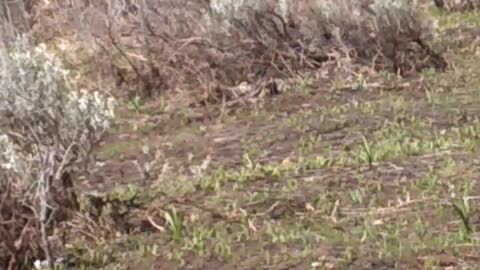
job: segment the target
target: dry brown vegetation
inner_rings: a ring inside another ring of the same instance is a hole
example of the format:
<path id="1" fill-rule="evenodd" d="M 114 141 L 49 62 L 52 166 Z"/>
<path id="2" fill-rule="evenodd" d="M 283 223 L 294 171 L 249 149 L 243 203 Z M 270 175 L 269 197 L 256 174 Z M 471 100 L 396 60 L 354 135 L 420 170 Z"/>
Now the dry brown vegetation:
<path id="1" fill-rule="evenodd" d="M 370 84 L 372 88 L 385 90 L 410 88 L 430 92 L 421 74 L 428 71 L 438 74 L 450 70 L 447 51 L 439 44 L 435 24 L 425 8 L 407 0 L 400 6 L 374 4 L 382 1 L 327 0 L 294 1 L 285 10 L 279 7 L 279 1 L 269 0 L 257 5 L 245 5 L 233 14 L 212 9 L 209 1 L 184 0 L 92 1 L 49 1 L 21 0 L 2 4 L 2 37 L 7 48 L 16 34 L 26 33 L 38 43 L 45 42 L 80 79 L 79 85 L 89 90 L 108 92 L 126 104 L 133 104 L 137 113 L 142 102 L 153 104 L 155 113 L 162 110 L 159 100 L 171 102 L 170 124 L 175 128 L 184 124 L 178 120 L 184 109 L 201 109 L 199 117 L 188 117 L 187 123 L 221 119 L 225 110 L 234 108 L 251 109 L 247 101 L 255 102 L 267 96 L 276 96 L 302 82 L 311 82 L 309 95 L 316 95 L 321 87 L 335 91 L 354 91 L 365 88 L 368 80 L 383 78 L 380 82 Z M 65 256 L 65 246 L 106 245 L 119 236 L 170 231 L 172 236 L 167 245 L 181 243 L 185 224 L 195 222 L 246 229 L 246 236 L 262 242 L 262 224 L 255 224 L 255 219 L 291 221 L 299 211 L 303 218 L 318 214 L 335 223 L 345 213 L 337 213 L 338 202 L 323 197 L 313 206 L 307 201 L 330 187 L 309 187 L 303 182 L 298 186 L 302 193 L 294 198 L 249 202 L 241 208 L 224 212 L 220 207 L 223 201 L 213 206 L 204 205 L 219 188 L 226 187 L 228 196 L 243 192 L 254 194 L 268 191 L 271 180 L 294 175 L 299 171 L 311 172 L 309 161 L 291 161 L 289 157 L 266 157 L 279 168 L 270 168 L 266 161 L 251 160 L 237 144 L 249 131 L 237 129 L 193 139 L 191 145 L 173 146 L 168 150 L 144 149 L 134 157 L 140 177 L 121 161 L 116 160 L 102 169 L 105 175 L 116 175 L 119 180 L 148 186 L 154 179 L 168 178 L 168 166 L 158 167 L 159 160 L 165 161 L 164 152 L 182 157 L 218 139 L 218 151 L 224 159 L 206 160 L 200 167 L 188 167 L 194 191 L 180 192 L 178 198 L 164 190 L 139 193 L 137 189 L 118 193 L 84 194 L 88 190 L 96 190 L 94 178 L 99 174 L 89 160 L 75 163 L 63 174 L 57 177 L 47 200 L 56 210 L 43 217 L 49 218 L 47 227 L 32 207 L 37 199 L 28 187 L 0 180 L 0 268 L 9 270 L 30 268 L 35 261 Z M 339 154 L 319 166 L 327 170 L 327 175 L 358 174 L 367 178 L 376 173 L 374 163 L 384 157 L 374 157 L 364 136 L 358 160 L 343 160 Z M 289 154 L 293 143 L 307 144 L 318 139 L 309 137 L 307 142 L 298 134 L 316 129 L 311 127 L 285 131 L 277 126 L 270 126 L 270 119 L 252 128 L 255 134 L 275 130 L 279 133 L 261 136 L 283 136 L 285 145 L 271 151 L 281 156 Z M 359 133 L 363 125 L 357 116 L 372 108 L 356 104 L 357 115 L 348 115 L 338 109 L 343 121 L 332 120 L 320 128 L 327 134 L 353 126 L 351 133 Z M 95 257 L 86 263 L 80 260 L 91 252 L 79 248 L 67 256 L 75 264 L 95 270 L 109 263 Z M 266 109 L 287 114 L 300 109 L 309 98 L 298 101 L 286 98 Z M 478 10 L 478 2 L 463 0 L 461 6 L 446 1 L 442 6 L 449 11 Z M 234 262 L 197 259 L 202 262 L 189 262 L 199 269 L 227 265 L 225 269 L 233 269 Z M 142 136 L 136 122 L 134 131 L 124 132 L 131 127 L 120 119 L 119 130 L 136 139 Z M 170 253 L 158 257 L 161 266 L 173 269 L 168 263 L 178 258 Z M 238 181 L 266 180 L 256 186 L 229 187 Z M 226 171 L 245 161 L 229 160 L 233 156 L 242 156 L 248 164 L 238 170 Z M 223 248 L 216 246 L 213 253 L 231 256 L 231 246 Z M 329 106 L 351 99 L 341 95 L 325 102 Z M 242 253 L 234 259 L 246 264 L 245 269 L 254 269 L 256 261 L 250 265 Z M 339 256 L 333 245 L 328 244 L 322 252 Z M 365 126 L 375 129 L 379 124 L 373 116 Z M 220 169 L 204 175 L 211 162 Z M 389 196 L 399 191 L 389 185 L 384 192 Z M 375 268 L 376 261 L 366 263 L 349 257 L 353 261 Z M 335 140 L 326 139 L 334 148 L 342 144 Z M 174 165 L 183 166 L 191 162 L 190 157 Z M 113 134 L 115 143 L 123 142 L 124 138 Z M 223 143 L 226 137 L 234 137 L 235 143 Z M 430 144 L 411 146 L 427 150 Z M 286 270 L 295 266 L 273 264 Z M 352 167 L 369 164 L 357 172 Z M 414 118 L 395 120 L 416 123 Z M 335 114 L 336 110 L 325 109 L 325 114 Z M 259 212 L 248 216 L 249 207 Z M 278 233 L 265 229 L 265 236 Z M 387 111 L 403 106 L 395 103 Z M 348 193 L 356 201 L 359 194 Z M 383 107 L 374 113 L 385 114 Z M 337 87 L 339 78 L 346 82 Z M 345 217 L 345 224 L 355 223 Z M 180 95 L 180 103 L 172 102 Z M 134 114 L 122 108 L 124 114 Z M 328 210 L 319 209 L 328 204 Z M 365 240 L 354 239 L 355 244 Z M 276 246 L 272 253 L 280 252 Z M 259 238 L 252 237 L 258 231 Z M 142 140 L 152 139 L 146 135 Z"/>
<path id="2" fill-rule="evenodd" d="M 476 10 L 480 9 L 480 1 L 476 0 L 459 0 L 461 1 L 455 0 L 436 0 L 434 1 L 436 5 L 436 6 L 445 10 L 448 12 L 456 12 L 469 11 Z"/>
<path id="3" fill-rule="evenodd" d="M 52 209 L 56 209 L 54 213 L 49 211 L 48 218 L 52 220 L 47 230 L 50 237 L 43 240 L 41 232 L 42 228 L 41 220 L 37 219 L 38 211 L 31 205 L 38 205 L 35 195 L 31 190 L 32 186 L 26 187 L 23 185 L 6 182 L 2 180 L 0 183 L 2 190 L 0 200 L 0 218 L 1 222 L 0 231 L 1 244 L 0 249 L 0 267 L 3 269 L 25 269 L 31 266 L 34 261 L 45 258 L 45 240 L 49 242 L 48 249 L 53 254 L 58 254 L 62 252 L 64 241 L 64 222 L 73 216 L 69 213 L 79 209 L 75 207 L 76 199 L 68 196 L 74 195 L 72 188 L 72 183 L 64 182 L 63 184 L 53 183 L 58 187 L 64 187 L 64 190 L 54 190 L 49 195 Z"/>
<path id="4" fill-rule="evenodd" d="M 76 3 L 69 5 L 62 3 L 51 3 L 43 9 L 43 14 L 50 14 L 38 18 L 36 34 L 40 40 L 60 36 L 64 37 L 75 46 L 96 47 L 96 51 L 87 54 L 103 72 L 102 76 L 108 75 L 115 80 L 116 88 L 123 87 L 132 95 L 151 96 L 169 90 L 188 91 L 200 101 L 215 102 L 232 98 L 231 88 L 243 83 L 257 84 L 261 81 L 296 76 L 307 70 L 316 70 L 321 67 L 348 58 L 352 65 L 359 64 L 368 66 L 375 70 L 386 70 L 404 75 L 412 74 L 429 67 L 441 70 L 446 69 L 446 60 L 431 45 L 434 30 L 418 8 L 406 6 L 397 9 L 389 8 L 378 8 L 377 15 L 368 4 L 359 5 L 356 1 L 301 1 L 291 5 L 286 18 L 279 13 L 277 1 L 266 1 L 256 8 L 247 6 L 241 10 L 242 17 L 219 16 L 210 9 L 206 1 L 140 1 L 122 6 L 121 1 L 112 1 L 107 5 L 101 2 L 88 5 Z"/>

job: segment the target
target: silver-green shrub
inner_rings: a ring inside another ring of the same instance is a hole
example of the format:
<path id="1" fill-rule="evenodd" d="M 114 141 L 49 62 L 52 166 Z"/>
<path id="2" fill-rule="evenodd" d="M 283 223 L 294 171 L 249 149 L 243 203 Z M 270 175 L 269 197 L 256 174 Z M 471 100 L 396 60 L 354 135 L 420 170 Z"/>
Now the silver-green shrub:
<path id="1" fill-rule="evenodd" d="M 15 220 L 12 223 L 1 225 L 0 230 L 0 269 L 4 267 L 3 263 L 21 258 L 22 262 L 17 263 L 33 262 L 35 254 L 52 263 L 53 257 L 50 240 L 53 222 L 61 222 L 65 217 L 57 218 L 57 213 L 66 213 L 66 190 L 72 187 L 71 173 L 84 169 L 92 151 L 110 127 L 114 119 L 115 99 L 79 88 L 78 78 L 63 66 L 61 61 L 42 44 L 33 47 L 26 36 L 20 36 L 12 46 L 1 51 L 0 92 L 0 189 L 9 191 L 0 194 L 7 203 L 0 205 L 0 219 Z M 29 225 L 30 240 L 23 242 L 23 229 Z M 76 202 L 75 196 L 67 198 L 73 206 Z M 16 243 L 1 243 L 13 239 Z M 12 247 L 16 250 L 5 250 Z M 40 251 L 34 247 L 42 247 Z"/>
<path id="2" fill-rule="evenodd" d="M 25 36 L 21 36 L 15 43 L 11 51 L 2 55 L 3 68 L 0 79 L 0 111 L 2 116 L 8 124 L 2 127 L 3 133 L 15 138 L 22 146 L 29 145 L 36 145 L 37 151 L 50 149 L 54 148 L 60 155 L 73 145 L 79 150 L 77 158 L 81 160 L 109 128 L 114 118 L 115 101 L 112 97 L 106 98 L 95 92 L 91 93 L 86 90 L 77 88 L 77 81 L 68 70 L 64 68 L 60 60 L 54 54 L 49 52 L 44 44 L 32 47 Z"/>

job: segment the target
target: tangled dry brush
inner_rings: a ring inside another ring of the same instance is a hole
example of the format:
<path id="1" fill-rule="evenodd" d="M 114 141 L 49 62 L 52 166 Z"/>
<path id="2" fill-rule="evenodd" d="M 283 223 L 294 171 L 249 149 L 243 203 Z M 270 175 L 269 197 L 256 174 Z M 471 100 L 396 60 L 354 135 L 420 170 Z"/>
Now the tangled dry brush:
<path id="1" fill-rule="evenodd" d="M 269 85 L 262 82 L 277 78 L 294 77 L 307 70 L 316 70 L 328 64 L 350 59 L 352 63 L 366 65 L 376 70 L 385 70 L 406 75 L 431 67 L 441 70 L 446 68 L 446 61 L 430 45 L 435 35 L 435 23 L 424 16 L 416 1 L 355 1 L 351 0 L 333 1 L 329 0 L 293 1 L 196 1 L 144 1 L 138 4 L 139 9 L 126 14 L 121 20 L 110 22 L 109 41 L 124 58 L 126 66 L 116 65 L 119 84 L 143 85 L 141 89 L 134 89 L 146 95 L 169 89 L 195 89 L 197 95 L 206 102 L 214 102 L 231 97 L 229 89 L 244 82 L 262 87 Z M 133 74 L 133 79 L 127 79 L 127 74 Z M 137 38 L 125 38 L 121 35 Z"/>
<path id="2" fill-rule="evenodd" d="M 445 10 L 448 12 L 459 12 L 466 11 L 479 10 L 480 8 L 480 1 L 476 0 L 434 0 L 434 2 L 436 6 Z"/>
<path id="3" fill-rule="evenodd" d="M 81 60 L 76 53 L 71 65 L 77 67 L 83 64 L 89 72 L 101 72 L 101 78 L 109 77 L 116 84 L 110 86 L 118 92 L 128 92 L 130 96 L 152 96 L 165 91 L 188 91 L 194 100 L 209 103 L 231 98 L 231 89 L 243 83 L 260 87 L 268 86 L 267 80 L 294 76 L 348 59 L 353 64 L 367 65 L 375 70 L 385 70 L 407 76 L 425 68 L 445 69 L 446 65 L 445 58 L 430 45 L 435 35 L 435 23 L 425 15 L 416 0 L 376 0 L 356 1 L 310 0 L 300 1 L 278 0 L 254 1 L 249 0 L 237 1 L 143 0 L 131 1 L 113 0 L 87 3 L 81 2 L 69 4 L 58 1 L 39 7 L 42 11 L 35 21 L 33 34 L 40 39 L 50 39 L 60 36 L 69 41 L 72 50 L 82 49 Z M 91 66 L 104 67 L 92 70 Z"/>

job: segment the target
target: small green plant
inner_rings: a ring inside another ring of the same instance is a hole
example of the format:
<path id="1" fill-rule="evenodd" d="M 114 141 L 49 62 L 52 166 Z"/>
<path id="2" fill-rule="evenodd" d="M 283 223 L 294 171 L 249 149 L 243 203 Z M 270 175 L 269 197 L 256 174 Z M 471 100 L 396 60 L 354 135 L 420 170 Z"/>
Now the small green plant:
<path id="1" fill-rule="evenodd" d="M 428 105 L 429 104 L 434 105 L 434 95 L 433 91 L 429 90 L 431 89 L 426 89 L 425 92 L 426 97 Z"/>
<path id="2" fill-rule="evenodd" d="M 421 239 L 425 238 L 429 232 L 428 227 L 425 223 L 421 217 L 417 217 L 414 225 L 415 227 L 415 231 Z"/>
<path id="3" fill-rule="evenodd" d="M 246 168 L 250 170 L 255 170 L 257 166 L 256 160 L 254 159 L 250 153 L 247 152 L 243 154 L 243 158 L 244 162 Z"/>
<path id="4" fill-rule="evenodd" d="M 183 223 L 183 219 L 179 215 L 177 212 L 176 208 L 172 206 L 169 210 L 165 211 L 164 217 L 168 226 L 169 230 L 170 230 L 172 239 L 176 242 L 180 241 L 182 237 L 184 228 Z"/>
<path id="5" fill-rule="evenodd" d="M 352 87 L 353 90 L 358 91 L 362 91 L 366 89 L 367 87 L 367 83 L 365 77 L 364 78 L 363 74 L 358 74 L 356 80 L 353 84 Z"/>
<path id="6" fill-rule="evenodd" d="M 349 191 L 350 199 L 354 202 L 358 204 L 362 204 L 363 202 L 363 198 L 365 195 L 365 190 L 361 188 L 357 189 L 353 190 L 355 191 Z"/>
<path id="7" fill-rule="evenodd" d="M 140 112 L 142 105 L 143 107 L 143 102 L 140 96 L 136 95 L 129 101 L 127 106 L 129 110 L 132 110 L 138 113 Z"/>
<path id="8" fill-rule="evenodd" d="M 371 146 L 366 137 L 362 135 L 362 147 L 363 153 L 362 151 L 360 157 L 362 161 L 367 163 L 370 166 L 374 165 L 373 164 L 376 160 L 376 156 L 374 150 Z"/>
<path id="9" fill-rule="evenodd" d="M 215 252 L 220 256 L 226 258 L 230 256 L 232 252 L 229 244 L 226 239 L 222 238 L 218 239 L 217 238 L 217 243 L 215 246 Z"/>
<path id="10" fill-rule="evenodd" d="M 319 135 L 315 134 L 311 134 L 307 136 L 302 138 L 301 139 L 299 144 L 300 150 L 301 152 L 306 153 L 312 153 L 315 148 L 321 141 L 322 137 Z"/>
<path id="11" fill-rule="evenodd" d="M 188 249 L 194 250 L 201 256 L 203 256 L 205 252 L 206 248 L 206 241 L 210 238 L 211 238 L 214 231 L 213 229 L 195 228 L 194 228 L 191 235 L 191 238 L 188 240 L 186 245 Z"/>
<path id="12" fill-rule="evenodd" d="M 453 208 L 455 212 L 459 217 L 461 220 L 465 230 L 468 233 L 472 233 L 473 231 L 471 226 L 470 217 L 471 214 L 470 209 L 468 198 L 463 198 L 462 200 L 458 201 L 451 201 L 451 205 Z"/>
<path id="13" fill-rule="evenodd" d="M 348 264 L 352 263 L 355 260 L 356 256 L 356 255 L 352 247 L 347 247 L 344 252 L 343 255 L 343 260 Z"/>
<path id="14" fill-rule="evenodd" d="M 143 242 L 139 242 L 137 248 L 140 255 L 146 257 L 154 255 L 153 256 L 159 255 L 158 254 L 158 245 L 156 244 L 151 245 L 147 243 Z"/>

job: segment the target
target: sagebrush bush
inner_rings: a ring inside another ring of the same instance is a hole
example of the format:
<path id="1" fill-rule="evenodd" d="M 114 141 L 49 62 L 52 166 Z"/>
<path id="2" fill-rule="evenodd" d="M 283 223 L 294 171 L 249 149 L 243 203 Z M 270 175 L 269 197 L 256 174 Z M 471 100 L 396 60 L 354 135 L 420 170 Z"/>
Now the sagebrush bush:
<path id="1" fill-rule="evenodd" d="M 60 222 L 68 209 L 77 203 L 72 190 L 72 172 L 82 170 L 93 150 L 113 121 L 115 102 L 114 98 L 105 98 L 99 94 L 77 89 L 76 79 L 63 66 L 60 60 L 53 54 L 48 51 L 45 45 L 32 46 L 25 35 L 18 38 L 9 52 L 4 51 L 1 56 L 0 99 L 0 157 L 2 198 L 11 202 L 0 205 L 0 219 L 13 221 L 0 225 L 0 269 L 21 269 L 39 257 L 51 260 L 50 243 L 53 222 Z M 29 239 L 23 237 L 25 228 L 29 229 Z M 40 245 L 43 250 L 37 250 Z"/>
<path id="2" fill-rule="evenodd" d="M 39 139 L 46 143 L 53 142 L 49 137 L 56 136 L 57 142 L 66 147 L 72 142 L 81 140 L 79 144 L 86 144 L 90 143 L 87 139 L 92 136 L 98 138 L 109 128 L 109 124 L 113 118 L 114 98 L 103 99 L 97 92 L 90 93 L 85 90 L 76 89 L 75 81 L 70 74 L 68 70 L 64 69 L 60 59 L 53 54 L 49 53 L 45 45 L 41 44 L 32 49 L 24 36 L 15 43 L 13 51 L 5 58 L 6 64 L 0 82 L 0 100 L 4 105 L 3 112 L 6 116 L 10 116 L 15 128 L 15 123 L 24 127 L 28 126 L 38 132 Z"/>

